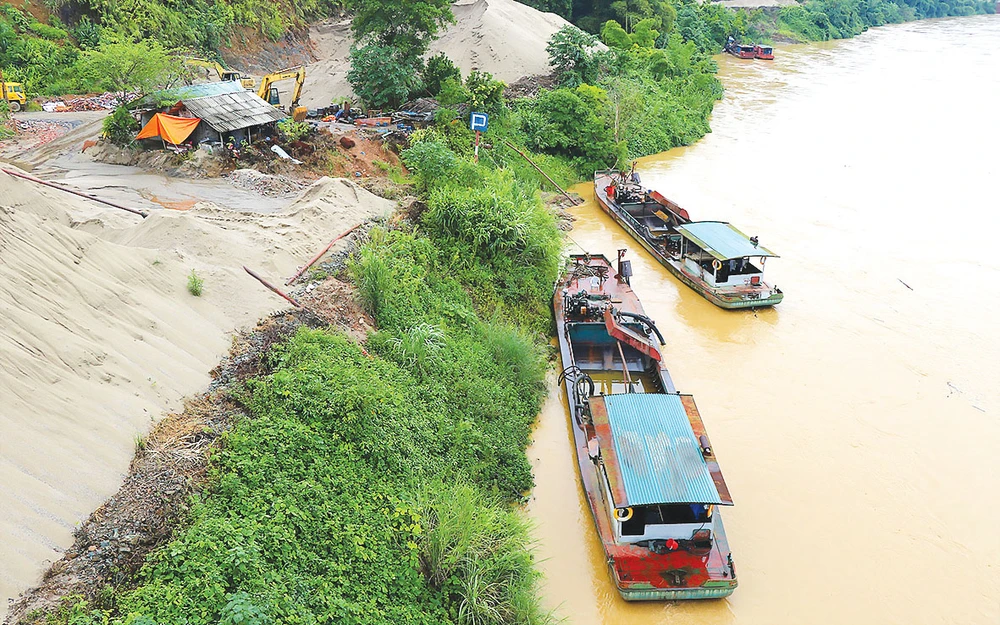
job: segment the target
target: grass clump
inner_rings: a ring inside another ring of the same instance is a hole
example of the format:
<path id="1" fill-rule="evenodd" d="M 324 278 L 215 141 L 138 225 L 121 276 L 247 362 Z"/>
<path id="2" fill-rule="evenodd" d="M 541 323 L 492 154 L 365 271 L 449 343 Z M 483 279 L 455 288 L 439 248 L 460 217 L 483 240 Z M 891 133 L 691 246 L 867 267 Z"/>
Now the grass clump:
<path id="1" fill-rule="evenodd" d="M 455 484 L 448 486 L 440 485 L 432 490 L 423 506 L 426 528 L 420 544 L 420 564 L 432 586 L 458 598 L 457 622 L 463 625 L 484 625 L 496 623 L 538 623 L 550 620 L 548 615 L 538 609 L 535 584 L 537 578 L 530 550 L 530 526 L 524 516 L 498 502 L 484 498 L 475 488 L 465 484 Z"/>
<path id="2" fill-rule="evenodd" d="M 204 280 L 198 276 L 194 270 L 192 270 L 187 279 L 187 289 L 190 294 L 197 297 L 202 295 Z"/>

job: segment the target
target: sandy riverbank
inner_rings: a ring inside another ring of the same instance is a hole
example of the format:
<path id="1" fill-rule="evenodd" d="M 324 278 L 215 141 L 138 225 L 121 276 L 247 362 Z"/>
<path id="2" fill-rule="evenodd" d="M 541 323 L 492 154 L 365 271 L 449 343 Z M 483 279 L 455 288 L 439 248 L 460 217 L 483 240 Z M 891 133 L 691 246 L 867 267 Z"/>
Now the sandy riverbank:
<path id="1" fill-rule="evenodd" d="M 227 350 L 232 329 L 250 324 L 284 303 L 243 273 L 244 264 L 275 280 L 286 277 L 332 237 L 360 220 L 387 216 L 395 206 L 346 180 L 321 179 L 286 209 L 269 215 L 241 213 L 202 204 L 187 212 L 159 210 L 144 219 L 0 173 L 0 396 L 5 397 L 0 415 L 0 583 L 1 596 L 7 600 L 37 581 L 44 567 L 72 543 L 72 529 L 119 487 L 137 438 L 167 411 L 179 408 L 182 397 L 204 389 L 211 370 Z M 204 280 L 204 295 L 194 298 L 184 287 L 192 269 Z"/>

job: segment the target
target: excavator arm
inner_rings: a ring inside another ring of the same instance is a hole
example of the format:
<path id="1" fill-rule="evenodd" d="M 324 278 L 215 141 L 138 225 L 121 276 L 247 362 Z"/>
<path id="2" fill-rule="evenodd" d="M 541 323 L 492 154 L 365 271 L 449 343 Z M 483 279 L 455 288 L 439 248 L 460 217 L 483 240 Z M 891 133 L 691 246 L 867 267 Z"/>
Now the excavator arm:
<path id="1" fill-rule="evenodd" d="M 245 89 L 254 89 L 255 82 L 252 78 L 241 75 L 240 72 L 226 69 L 218 62 L 197 58 L 185 58 L 184 63 L 188 65 L 207 68 L 215 71 L 221 81 L 238 81 Z"/>
<path id="2" fill-rule="evenodd" d="M 213 70 L 217 73 L 219 79 L 222 80 L 226 70 L 217 62 L 196 58 L 186 58 L 183 62 L 187 65 L 206 68 Z"/>
<path id="3" fill-rule="evenodd" d="M 283 80 L 294 78 L 296 82 L 292 97 L 290 108 L 297 107 L 305 77 L 305 67 L 299 67 L 282 70 L 268 74 L 262 77 L 260 85 L 257 91 L 257 95 L 262 99 L 274 105 L 278 105 L 276 94 L 273 98 L 271 92 L 274 83 Z"/>

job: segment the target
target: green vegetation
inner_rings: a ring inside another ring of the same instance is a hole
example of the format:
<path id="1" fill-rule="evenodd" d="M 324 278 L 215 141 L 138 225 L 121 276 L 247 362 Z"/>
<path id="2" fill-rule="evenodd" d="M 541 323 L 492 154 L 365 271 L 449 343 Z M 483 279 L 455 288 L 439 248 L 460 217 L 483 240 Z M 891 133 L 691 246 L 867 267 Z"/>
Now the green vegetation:
<path id="1" fill-rule="evenodd" d="M 281 120 L 277 124 L 277 128 L 286 141 L 298 141 L 304 138 L 312 131 L 312 127 L 307 122 L 296 122 L 290 117 Z"/>
<path id="2" fill-rule="evenodd" d="M 695 141 L 709 131 L 708 119 L 715 102 L 722 94 L 721 85 L 715 77 L 716 66 L 710 55 L 714 50 L 714 42 L 699 48 L 695 41 L 686 40 L 679 32 L 660 33 L 655 17 L 637 21 L 630 33 L 612 20 L 601 28 L 606 49 L 599 48 L 597 38 L 574 27 L 563 28 L 553 36 L 548 47 L 551 62 L 563 86 L 540 94 L 537 98 L 516 100 L 510 124 L 517 142 L 533 151 L 562 159 L 581 177 L 589 177 L 594 170 L 622 164 L 628 159 L 658 152 Z"/>
<path id="3" fill-rule="evenodd" d="M 993 13 L 995 4 L 989 0 L 808 0 L 803 4 L 783 7 L 777 29 L 781 34 L 802 37 L 812 40 L 850 37 L 861 33 L 868 27 L 925 18 Z M 697 13 L 733 13 L 716 6 L 703 11 L 690 0 L 524 0 L 525 4 L 561 15 L 588 32 L 603 34 L 602 28 L 609 19 L 633 29 L 639 21 L 650 18 L 659 19 L 664 32 L 671 32 L 670 24 L 686 7 Z M 723 34 L 754 34 L 766 36 L 774 33 L 773 25 L 768 25 L 759 13 L 747 22 L 748 31 L 733 29 Z"/>
<path id="4" fill-rule="evenodd" d="M 407 56 L 395 48 L 374 43 L 370 43 L 360 48 L 352 48 L 350 55 L 351 68 L 348 74 L 348 79 L 357 95 L 371 107 L 378 108 L 398 106 L 408 98 L 410 93 L 420 89 L 419 77 L 420 65 L 419 57 Z"/>
<path id="5" fill-rule="evenodd" d="M 135 43 L 119 41 L 113 42 L 101 42 L 95 49 L 84 52 L 79 62 L 80 72 L 91 77 L 92 83 L 104 90 L 117 94 L 119 104 L 123 104 L 136 97 L 142 97 L 156 91 L 158 87 L 177 79 L 180 73 L 180 65 L 159 42 L 147 39 Z"/>
<path id="6" fill-rule="evenodd" d="M 439 94 L 444 81 L 448 79 L 461 80 L 461 73 L 458 67 L 442 52 L 432 56 L 428 59 L 424 67 L 421 77 L 425 90 L 431 94 Z"/>
<path id="7" fill-rule="evenodd" d="M 10 127 L 11 121 L 9 104 L 5 101 L 0 101 L 0 141 L 14 136 L 14 130 Z"/>
<path id="8" fill-rule="evenodd" d="M 421 76 L 424 70 L 423 56 L 440 28 L 455 21 L 448 0 L 354 0 L 351 6 L 356 11 L 351 26 L 356 40 L 350 54 L 351 68 L 347 77 L 354 90 L 368 105 L 379 108 L 398 106 L 412 94 L 423 92 Z M 440 64 L 435 73 L 446 68 Z"/>
<path id="9" fill-rule="evenodd" d="M 139 128 L 138 123 L 127 108 L 123 106 L 118 106 L 113 113 L 104 119 L 102 126 L 104 137 L 116 145 L 123 146 L 127 146 L 132 144 Z"/>
<path id="10" fill-rule="evenodd" d="M 271 623 L 424 624 L 540 624 L 552 621 L 539 605 L 528 523 L 517 505 L 532 485 L 531 467 L 524 453 L 545 389 L 546 335 L 552 320 L 548 304 L 560 261 L 561 240 L 551 215 L 542 205 L 531 183 L 500 167 L 472 163 L 448 149 L 437 130 L 420 134 L 404 155 L 428 204 L 425 214 L 396 230 L 376 228 L 347 264 L 361 302 L 379 326 L 362 347 L 334 331 L 303 329 L 266 357 L 268 373 L 232 391 L 246 411 L 212 456 L 210 486 L 192 505 L 188 521 L 175 531 L 171 542 L 151 554 L 137 578 L 102 598 L 100 606 L 69 600 L 61 623 Z"/>
<path id="11" fill-rule="evenodd" d="M 987 0 L 809 0 L 805 4 L 785 7 L 780 10 L 776 27 L 777 33 L 789 37 L 811 41 L 854 37 L 870 27 L 919 19 L 950 16 L 964 16 L 994 12 L 995 4 Z"/>
<path id="12" fill-rule="evenodd" d="M 196 296 L 196 297 L 202 295 L 204 280 L 198 276 L 194 270 L 192 270 L 187 279 L 187 289 L 191 295 Z"/>

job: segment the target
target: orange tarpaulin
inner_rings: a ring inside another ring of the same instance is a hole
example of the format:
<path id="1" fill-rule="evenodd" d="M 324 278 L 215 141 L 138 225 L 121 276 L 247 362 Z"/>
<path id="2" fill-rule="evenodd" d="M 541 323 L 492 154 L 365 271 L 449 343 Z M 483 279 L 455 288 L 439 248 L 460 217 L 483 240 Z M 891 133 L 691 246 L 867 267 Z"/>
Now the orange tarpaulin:
<path id="1" fill-rule="evenodd" d="M 140 131 L 136 139 L 152 138 L 158 136 L 171 144 L 178 145 L 188 138 L 200 122 L 201 118 L 191 118 L 174 116 L 161 113 L 156 113 L 153 117 Z"/>

